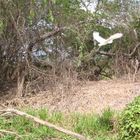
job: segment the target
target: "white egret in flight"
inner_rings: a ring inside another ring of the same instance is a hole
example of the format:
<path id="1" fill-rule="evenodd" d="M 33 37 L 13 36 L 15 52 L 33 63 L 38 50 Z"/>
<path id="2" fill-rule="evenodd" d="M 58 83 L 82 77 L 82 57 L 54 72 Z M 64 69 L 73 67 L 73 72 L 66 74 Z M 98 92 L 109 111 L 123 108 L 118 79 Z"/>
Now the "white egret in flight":
<path id="1" fill-rule="evenodd" d="M 93 40 L 96 40 L 99 44 L 97 45 L 101 46 L 109 44 L 111 44 L 115 38 L 116 39 L 120 38 L 124 35 L 121 33 L 117 33 L 113 35 L 106 39 L 105 39 L 99 35 L 99 32 L 94 31 L 93 34 Z"/>

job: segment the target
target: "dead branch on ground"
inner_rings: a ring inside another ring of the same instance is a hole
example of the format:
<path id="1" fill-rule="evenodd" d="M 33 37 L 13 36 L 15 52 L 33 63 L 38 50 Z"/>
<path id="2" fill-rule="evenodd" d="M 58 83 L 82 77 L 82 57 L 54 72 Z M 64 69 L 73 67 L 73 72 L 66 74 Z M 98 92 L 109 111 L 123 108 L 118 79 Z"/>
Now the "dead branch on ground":
<path id="1" fill-rule="evenodd" d="M 56 130 L 60 132 L 64 133 L 80 140 L 87 140 L 87 138 L 77 133 L 73 132 L 69 130 L 67 130 L 61 127 L 59 127 L 46 121 L 44 121 L 38 118 L 33 116 L 21 111 L 14 109 L 8 109 L 10 108 L 1 110 L 0 111 L 1 112 L 5 113 L 8 112 L 21 116 L 22 116 L 26 118 L 42 125 L 44 125 L 48 127 Z"/>

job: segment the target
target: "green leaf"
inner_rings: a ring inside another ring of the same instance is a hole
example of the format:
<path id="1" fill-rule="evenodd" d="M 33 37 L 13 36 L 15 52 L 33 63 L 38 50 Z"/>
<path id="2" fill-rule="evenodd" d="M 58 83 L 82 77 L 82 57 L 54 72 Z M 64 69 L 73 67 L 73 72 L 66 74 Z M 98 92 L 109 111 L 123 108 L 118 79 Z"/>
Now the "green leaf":
<path id="1" fill-rule="evenodd" d="M 49 19 L 52 23 L 54 20 L 53 14 L 52 10 L 49 10 Z"/>

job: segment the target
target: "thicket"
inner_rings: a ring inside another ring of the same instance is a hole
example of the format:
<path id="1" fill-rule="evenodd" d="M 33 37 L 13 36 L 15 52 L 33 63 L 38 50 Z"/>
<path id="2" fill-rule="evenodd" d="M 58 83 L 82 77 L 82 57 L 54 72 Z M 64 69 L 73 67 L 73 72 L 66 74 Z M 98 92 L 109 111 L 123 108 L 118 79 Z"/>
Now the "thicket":
<path id="1" fill-rule="evenodd" d="M 62 85 L 67 89 L 73 85 L 71 84 L 77 84 L 77 80 L 98 80 L 102 78 L 110 78 L 113 76 L 120 76 L 124 74 L 136 74 L 139 68 L 139 62 L 140 52 L 139 48 L 140 44 L 139 39 L 140 33 L 139 26 L 140 28 L 139 11 L 139 2 L 134 0 L 117 0 L 111 1 L 97 0 L 95 3 L 95 11 L 91 13 L 86 4 L 81 0 L 14 0 L 0 0 L 0 75 L 0 87 L 4 88 L 6 83 L 16 84 L 17 88 L 17 94 L 23 97 L 23 89 L 28 92 L 38 87 L 41 89 L 58 86 L 58 83 Z M 93 42 L 92 33 L 94 31 L 99 31 L 101 35 L 106 38 L 116 32 L 122 32 L 124 35 L 122 39 L 116 41 L 112 44 L 104 46 L 100 48 Z M 86 10 L 86 11 L 80 8 L 82 3 Z M 89 3 L 93 3 L 93 1 L 89 1 Z"/>

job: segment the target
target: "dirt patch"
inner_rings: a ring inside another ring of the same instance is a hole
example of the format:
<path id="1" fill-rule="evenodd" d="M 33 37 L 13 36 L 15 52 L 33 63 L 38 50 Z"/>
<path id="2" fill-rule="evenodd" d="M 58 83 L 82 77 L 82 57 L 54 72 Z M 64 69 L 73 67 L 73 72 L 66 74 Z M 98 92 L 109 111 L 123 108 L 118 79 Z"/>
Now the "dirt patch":
<path id="1" fill-rule="evenodd" d="M 76 87 L 75 89 L 71 91 L 66 94 L 61 92 L 62 93 L 55 92 L 57 93 L 45 92 L 45 91 L 40 93 L 36 95 L 33 95 L 29 97 L 19 98 L 15 98 L 11 100 L 2 100 L 1 98 L 1 103 L 2 103 L 8 106 L 14 106 L 23 107 L 28 106 L 36 108 L 45 107 L 51 110 L 55 110 L 68 113 L 71 112 L 76 112 L 85 113 L 94 112 L 99 113 L 103 111 L 104 109 L 109 107 L 114 110 L 122 110 L 128 103 L 132 101 L 135 97 L 140 95 L 140 83 L 138 82 L 132 83 L 122 80 L 123 81 L 115 80 L 107 80 L 109 81 L 89 82 L 86 83 L 81 86 Z"/>

